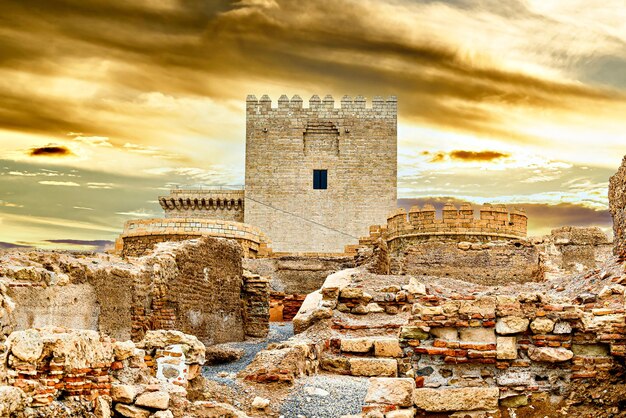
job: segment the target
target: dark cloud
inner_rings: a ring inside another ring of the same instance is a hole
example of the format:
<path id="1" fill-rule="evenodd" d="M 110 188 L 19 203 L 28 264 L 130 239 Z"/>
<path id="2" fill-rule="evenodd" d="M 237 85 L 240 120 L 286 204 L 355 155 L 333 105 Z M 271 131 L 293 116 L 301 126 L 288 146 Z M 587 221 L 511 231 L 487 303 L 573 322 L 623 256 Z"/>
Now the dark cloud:
<path id="1" fill-rule="evenodd" d="M 28 154 L 31 156 L 57 157 L 63 157 L 73 155 L 73 153 L 66 147 L 62 146 L 48 145 L 48 146 L 33 148 L 29 150 Z"/>
<path id="2" fill-rule="evenodd" d="M 75 246 L 81 246 L 88 247 L 96 251 L 103 251 L 111 248 L 115 245 L 113 241 L 105 240 L 89 240 L 67 239 L 52 239 L 48 240 L 45 240 L 45 242 L 56 244 L 65 244 Z"/>
<path id="3" fill-rule="evenodd" d="M 477 151 L 479 152 L 471 151 L 455 150 L 449 153 L 449 154 L 452 159 L 466 161 L 491 161 L 500 159 L 510 157 L 510 154 L 496 151 Z"/>
<path id="4" fill-rule="evenodd" d="M 29 249 L 33 248 L 32 246 L 6 242 L 1 242 L 0 240 L 0 250 L 5 249 Z"/>
<path id="5" fill-rule="evenodd" d="M 564 226 L 581 226 L 585 227 L 594 226 L 605 228 L 610 228 L 612 225 L 612 219 L 608 210 L 597 210 L 577 205 L 566 203 L 554 205 L 534 203 L 516 203 L 507 205 L 509 209 L 516 208 L 524 209 L 528 217 L 528 221 L 529 235 L 538 235 L 547 230 Z M 454 197 L 440 197 L 436 198 L 398 199 L 398 206 L 404 208 L 408 211 L 412 206 L 417 205 L 421 207 L 425 204 L 433 204 L 439 213 L 445 203 L 451 202 L 457 206 L 466 202 Z M 482 204 L 468 202 L 472 204 L 476 212 Z M 494 203 L 499 203 L 494 199 Z"/>
<path id="6" fill-rule="evenodd" d="M 432 153 L 428 151 L 425 151 L 420 154 L 427 156 L 432 155 L 429 161 L 432 162 L 442 162 L 449 158 L 455 160 L 473 162 L 487 162 L 510 157 L 510 154 L 496 151 L 488 151 L 490 150 L 480 151 L 455 150 L 448 153 L 441 151 Z"/>
<path id="7" fill-rule="evenodd" d="M 120 64 L 111 66 L 106 82 L 114 94 L 121 87 L 137 92 L 161 91 L 165 93 L 209 96 L 215 99 L 240 97 L 243 92 L 225 91 L 223 79 L 264 83 L 321 88 L 340 94 L 350 92 L 366 94 L 401 94 L 400 113 L 406 118 L 448 127 L 520 140 L 526 139 L 498 126 L 498 116 L 484 110 L 481 105 L 554 107 L 578 109 L 579 100 L 605 101 L 624 100 L 617 92 L 585 85 L 545 79 L 476 63 L 454 47 L 423 38 L 400 37 L 394 28 L 379 24 L 376 3 L 352 1 L 316 0 L 307 1 L 277 0 L 278 7 L 247 6 L 237 1 L 182 1 L 169 8 L 148 7 L 148 2 L 59 0 L 26 0 L 5 4 L 0 19 L 6 34 L 0 47 L 0 69 L 14 69 L 49 75 L 64 72 L 63 60 L 71 58 L 85 60 L 94 58 Z M 4 86 L 0 91 L 0 125 L 8 128 L 55 133 L 72 130 L 96 132 L 107 135 L 120 134 L 123 129 L 90 118 L 89 112 L 82 113 L 79 103 L 39 95 L 36 90 Z M 495 8 L 501 16 L 525 16 L 529 14 L 522 2 L 514 2 L 509 6 Z M 85 104 L 90 108 L 100 109 L 107 104 L 95 100 Z M 468 1 L 449 2 L 450 7 L 468 8 Z M 54 39 L 54 48 L 49 47 L 48 39 Z M 393 61 L 397 65 L 382 65 Z"/>

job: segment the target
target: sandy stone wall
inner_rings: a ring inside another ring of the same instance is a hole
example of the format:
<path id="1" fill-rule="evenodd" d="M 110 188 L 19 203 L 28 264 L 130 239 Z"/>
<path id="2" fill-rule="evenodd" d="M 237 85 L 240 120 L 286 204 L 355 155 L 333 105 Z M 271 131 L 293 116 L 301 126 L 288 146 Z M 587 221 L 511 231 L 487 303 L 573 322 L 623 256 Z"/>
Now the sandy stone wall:
<path id="1" fill-rule="evenodd" d="M 429 241 L 430 242 L 398 244 L 393 254 L 390 265 L 392 274 L 424 275 L 455 278 L 482 284 L 492 285 L 509 281 L 520 282 L 537 281 L 543 279 L 543 271 L 540 261 L 540 253 L 539 248 L 525 241 L 477 243 L 464 242 L 460 243 Z"/>
<path id="2" fill-rule="evenodd" d="M 191 241 L 159 244 L 158 248 L 150 255 L 130 261 L 104 254 L 81 254 L 42 252 L 0 252 L 0 282 L 6 283 L 8 295 L 15 301 L 14 315 L 19 329 L 49 325 L 97 330 L 118 339 L 141 339 L 148 329 L 173 329 L 192 333 L 208 344 L 243 340 L 245 332 L 243 304 L 244 294 L 241 263 L 242 251 L 236 241 L 205 237 Z M 256 321 L 261 322 L 262 311 Z M 266 309 L 265 318 L 270 317 Z"/>
<path id="3" fill-rule="evenodd" d="M 615 254 L 626 258 L 626 156 L 625 156 L 620 167 L 615 175 L 610 178 L 609 187 L 609 208 L 613 218 L 613 225 L 615 248 Z"/>
<path id="4" fill-rule="evenodd" d="M 247 103 L 246 144 L 246 181 L 245 221 L 268 233 L 275 251 L 302 252 L 343 252 L 345 244 L 357 244 L 358 238 L 367 233 L 369 225 L 382 223 L 396 204 L 397 154 L 397 101 L 395 97 L 384 99 L 376 97 L 369 108 L 364 99 L 343 97 L 340 107 L 335 107 L 334 99 L 328 95 L 323 101 L 316 96 L 311 97 L 308 108 L 302 107 L 302 99 L 295 95 L 290 101 L 285 95 L 280 97 L 277 108 L 272 108 L 271 100 L 266 95 L 259 100 L 249 95 Z M 328 169 L 328 190 L 313 190 L 313 169 Z M 307 220 L 322 224 L 333 229 L 324 228 Z"/>

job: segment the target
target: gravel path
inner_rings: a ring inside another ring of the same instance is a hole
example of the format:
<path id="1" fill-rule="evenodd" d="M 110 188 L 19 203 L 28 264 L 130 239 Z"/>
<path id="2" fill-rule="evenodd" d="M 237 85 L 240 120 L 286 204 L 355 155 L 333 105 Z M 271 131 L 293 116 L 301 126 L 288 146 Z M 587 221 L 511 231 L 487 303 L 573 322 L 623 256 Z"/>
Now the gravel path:
<path id="1" fill-rule="evenodd" d="M 281 414 L 286 418 L 304 417 L 309 418 L 337 418 L 341 416 L 360 413 L 366 393 L 368 379 L 350 376 L 332 375 L 315 375 L 298 379 L 290 395 L 284 402 L 281 409 Z"/>
<path id="2" fill-rule="evenodd" d="M 235 362 L 205 366 L 202 373 L 204 377 L 229 386 L 235 386 L 235 377 L 237 373 L 251 363 L 257 353 L 265 348 L 271 343 L 284 341 L 293 336 L 293 326 L 291 322 L 278 323 L 273 321 L 270 325 L 270 331 L 267 339 L 253 339 L 238 343 L 230 343 L 226 345 L 246 351 L 243 357 Z M 223 377 L 224 373 L 229 374 Z"/>

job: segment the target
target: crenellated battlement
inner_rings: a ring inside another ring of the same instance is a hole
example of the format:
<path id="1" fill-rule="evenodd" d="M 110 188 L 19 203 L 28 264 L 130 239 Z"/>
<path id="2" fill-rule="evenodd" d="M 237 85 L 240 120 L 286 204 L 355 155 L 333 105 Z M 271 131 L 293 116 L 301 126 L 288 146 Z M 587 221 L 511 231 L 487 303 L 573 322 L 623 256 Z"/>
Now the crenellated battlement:
<path id="1" fill-rule="evenodd" d="M 374 226 L 370 228 L 370 236 L 361 241 L 370 241 L 384 235 L 387 242 L 402 238 L 468 240 L 496 240 L 525 238 L 527 234 L 527 216 L 523 210 L 519 209 L 509 211 L 505 205 L 499 204 L 495 205 L 487 204 L 482 205 L 479 210 L 479 217 L 475 217 L 475 211 L 471 204 L 465 203 L 458 208 L 450 202 L 443 207 L 441 217 L 437 217 L 436 210 L 433 205 L 427 204 L 422 207 L 414 206 L 408 212 L 403 208 L 398 208 L 388 216 L 386 227 Z"/>
<path id="2" fill-rule="evenodd" d="M 322 99 L 317 95 L 313 95 L 308 102 L 308 107 L 303 106 L 303 100 L 299 95 L 295 95 L 290 99 L 285 95 L 280 96 L 277 102 L 277 106 L 273 107 L 272 99 L 268 95 L 264 95 L 259 99 L 254 95 L 247 95 L 246 104 L 248 114 L 260 113 L 272 111 L 292 111 L 296 110 L 315 111 L 344 111 L 353 112 L 366 111 L 383 113 L 384 112 L 390 112 L 395 116 L 397 112 L 397 96 L 390 96 L 386 98 L 379 96 L 374 96 L 369 104 L 365 97 L 360 95 L 353 98 L 350 96 L 344 95 L 339 102 L 337 107 L 335 100 L 331 95 L 327 95 Z"/>

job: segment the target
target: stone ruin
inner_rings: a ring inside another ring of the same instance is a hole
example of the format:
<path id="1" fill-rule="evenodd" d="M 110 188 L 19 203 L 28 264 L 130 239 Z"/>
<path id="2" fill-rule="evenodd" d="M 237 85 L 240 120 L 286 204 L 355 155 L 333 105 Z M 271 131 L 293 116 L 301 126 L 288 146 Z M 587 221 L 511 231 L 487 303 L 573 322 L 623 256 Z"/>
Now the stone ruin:
<path id="1" fill-rule="evenodd" d="M 610 208 L 614 218 L 615 241 L 612 245 L 600 229 L 561 227 L 545 237 L 526 237 L 525 214 L 485 205 L 477 218 L 469 206 L 447 205 L 440 220 L 429 207 L 394 212 L 385 226 L 371 227 L 370 236 L 361 240 L 356 257 L 307 257 L 296 255 L 248 259 L 237 240 L 208 237 L 161 243 L 134 256 L 35 251 L 5 251 L 0 256 L 0 416 L 15 417 L 265 417 L 279 416 L 281 398 L 301 377 L 319 374 L 369 379 L 361 413 L 350 418 L 453 417 L 617 417 L 626 414 L 626 335 L 624 214 L 626 209 L 626 161 L 610 182 Z M 271 303 L 276 307 L 282 291 L 281 320 L 292 318 L 296 337 L 268 345 L 236 377 L 244 391 L 232 392 L 206 380 L 200 372 L 207 352 L 220 357 L 220 343 L 267 337 Z M 291 295 L 309 293 L 296 305 Z"/>

